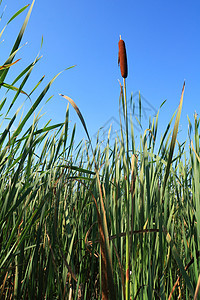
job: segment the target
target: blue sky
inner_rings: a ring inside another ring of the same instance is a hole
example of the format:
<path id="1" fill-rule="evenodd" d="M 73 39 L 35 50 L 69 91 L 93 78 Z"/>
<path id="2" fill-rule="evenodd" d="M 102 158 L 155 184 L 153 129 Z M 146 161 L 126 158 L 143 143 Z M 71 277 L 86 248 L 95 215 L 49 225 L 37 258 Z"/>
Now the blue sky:
<path id="1" fill-rule="evenodd" d="M 29 42 L 20 51 L 16 58 L 22 58 L 13 71 L 10 77 L 34 60 L 40 48 L 42 35 L 44 40 L 41 52 L 43 57 L 37 66 L 31 80 L 27 85 L 27 91 L 31 89 L 44 74 L 46 83 L 60 71 L 75 64 L 76 68 L 63 72 L 53 85 L 46 98 L 54 95 L 53 99 L 42 109 L 46 114 L 45 119 L 52 119 L 53 123 L 63 122 L 67 105 L 67 101 L 60 97 L 59 93 L 65 94 L 73 99 L 79 107 L 85 119 L 91 136 L 110 119 L 114 120 L 118 118 L 120 88 L 119 87 L 118 78 L 122 81 L 118 64 L 118 42 L 120 33 L 126 44 L 128 63 L 127 94 L 128 98 L 139 91 L 155 109 L 158 109 L 162 102 L 167 99 L 160 113 L 159 123 L 160 133 L 164 131 L 172 115 L 178 106 L 184 79 L 186 84 L 180 127 L 179 142 L 187 139 L 187 114 L 193 122 L 194 111 L 199 112 L 200 54 L 200 41 L 199 37 L 200 25 L 200 1 L 162 1 L 154 0 L 132 1 L 104 0 L 100 1 L 78 0 L 70 1 L 62 0 L 58 1 L 36 0 L 34 6 L 30 20 L 23 39 L 22 44 Z M 27 10 L 8 26 L 2 38 L 5 41 L 1 43 L 1 65 L 7 57 L 28 11 Z M 28 3 L 28 0 L 3 0 L 0 7 L 1 13 L 6 5 L 2 21 L 0 22 L 1 28 L 15 12 Z M 77 123 L 77 137 L 81 139 L 86 137 L 79 120 L 72 107 L 70 107 L 70 120 Z M 149 109 L 149 115 L 155 112 Z M 144 117 L 144 124 L 148 119 Z"/>

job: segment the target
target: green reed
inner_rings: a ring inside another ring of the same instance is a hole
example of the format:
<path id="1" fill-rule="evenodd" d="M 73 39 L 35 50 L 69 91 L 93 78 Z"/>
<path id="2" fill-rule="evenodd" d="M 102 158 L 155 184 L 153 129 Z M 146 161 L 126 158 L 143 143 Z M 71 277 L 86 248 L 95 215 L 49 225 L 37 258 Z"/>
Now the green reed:
<path id="1" fill-rule="evenodd" d="M 62 123 L 53 125 L 49 122 L 41 128 L 40 123 L 41 115 L 33 113 L 44 99 L 56 76 L 45 86 L 40 94 L 36 93 L 44 78 L 40 79 L 29 93 L 26 89 L 26 84 L 40 59 L 38 56 L 30 65 L 19 71 L 18 76 L 8 83 L 8 72 L 12 76 L 12 67 L 18 63 L 14 56 L 18 51 L 34 2 L 33 1 L 21 30 L 7 59 L 0 70 L 0 85 L 2 98 L 0 104 L 1 115 L 0 152 L 0 276 L 0 299 L 184 299 L 198 299 L 199 279 L 199 261 L 200 251 L 199 244 L 200 224 L 199 193 L 200 189 L 199 170 L 200 157 L 199 140 L 199 118 L 194 115 L 194 125 L 188 118 L 188 143 L 179 141 L 178 128 L 183 102 L 184 86 L 177 112 L 173 115 L 161 139 L 158 138 L 159 110 L 136 144 L 133 125 L 134 111 L 128 121 L 127 98 L 125 84 L 127 69 L 123 69 L 124 80 L 120 95 L 123 111 L 120 134 L 115 137 L 114 145 L 110 140 L 110 132 L 104 147 L 97 138 L 96 143 L 91 143 L 85 120 L 75 102 L 68 97 L 63 95 L 74 107 L 86 131 L 88 141 L 75 145 L 76 126 L 69 128 L 69 106 L 66 105 L 66 116 Z M 26 114 L 17 123 L 22 107 L 12 115 L 12 106 L 16 105 L 20 95 L 32 101 Z M 14 15 L 8 23 L 12 22 L 20 13 L 24 13 L 26 6 Z M 141 116 L 141 102 L 138 112 Z M 5 34 L 6 29 L 1 34 Z"/>

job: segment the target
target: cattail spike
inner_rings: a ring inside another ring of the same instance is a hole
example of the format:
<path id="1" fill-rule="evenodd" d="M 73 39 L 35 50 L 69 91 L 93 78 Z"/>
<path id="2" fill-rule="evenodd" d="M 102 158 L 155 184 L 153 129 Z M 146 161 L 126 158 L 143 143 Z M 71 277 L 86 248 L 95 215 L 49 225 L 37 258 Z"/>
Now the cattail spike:
<path id="1" fill-rule="evenodd" d="M 127 59 L 125 43 L 124 42 L 121 38 L 121 36 L 120 34 L 120 39 L 118 44 L 119 48 L 118 63 L 119 65 L 120 63 L 120 68 L 122 77 L 125 78 L 127 77 L 128 73 Z"/>

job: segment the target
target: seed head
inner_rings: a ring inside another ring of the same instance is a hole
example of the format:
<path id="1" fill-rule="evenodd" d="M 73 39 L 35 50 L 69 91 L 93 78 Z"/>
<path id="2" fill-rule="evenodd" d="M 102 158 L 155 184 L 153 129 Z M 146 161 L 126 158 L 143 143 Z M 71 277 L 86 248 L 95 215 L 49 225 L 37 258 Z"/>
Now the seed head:
<path id="1" fill-rule="evenodd" d="M 126 78 L 128 74 L 127 57 L 126 53 L 126 49 L 124 41 L 120 39 L 118 44 L 119 48 L 118 60 L 118 64 L 120 64 L 120 68 L 122 77 L 125 78 Z"/>

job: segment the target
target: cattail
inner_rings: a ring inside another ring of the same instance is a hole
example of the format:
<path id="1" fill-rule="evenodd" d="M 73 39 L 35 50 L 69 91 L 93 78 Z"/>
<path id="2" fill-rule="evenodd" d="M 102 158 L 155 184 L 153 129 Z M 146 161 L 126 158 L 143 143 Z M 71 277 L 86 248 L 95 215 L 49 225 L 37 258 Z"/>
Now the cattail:
<path id="1" fill-rule="evenodd" d="M 118 63 L 119 65 L 120 63 L 120 68 L 122 77 L 125 78 L 127 77 L 128 73 L 127 59 L 126 50 L 125 44 L 123 40 L 121 40 L 121 36 L 118 44 L 119 48 Z"/>

